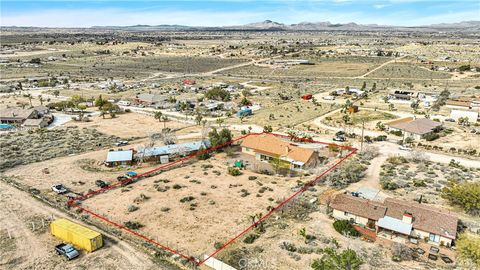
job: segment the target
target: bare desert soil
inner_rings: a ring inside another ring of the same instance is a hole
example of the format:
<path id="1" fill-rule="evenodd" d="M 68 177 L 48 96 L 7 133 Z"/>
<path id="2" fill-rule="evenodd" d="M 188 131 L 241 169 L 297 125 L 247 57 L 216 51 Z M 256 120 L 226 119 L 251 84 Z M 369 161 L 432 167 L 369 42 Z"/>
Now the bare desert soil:
<path id="1" fill-rule="evenodd" d="M 41 203 L 28 195 L 0 181 L 0 217 L 2 221 L 0 227 L 0 269 L 113 269 L 158 269 L 146 255 L 134 249 L 125 243 L 117 240 L 105 240 L 105 247 L 90 254 L 81 251 L 81 257 L 68 262 L 54 252 L 54 246 L 62 242 L 49 234 L 48 222 L 54 218 L 65 217 L 66 215 Z"/>
<path id="2" fill-rule="evenodd" d="M 157 176 L 145 179 L 126 188 L 117 188 L 90 198 L 83 202 L 82 206 L 117 222 L 136 221 L 145 226 L 138 231 L 164 244 L 177 248 L 184 254 L 191 255 L 210 254 L 216 250 L 213 246 L 215 242 L 223 243 L 230 239 L 252 224 L 250 216 L 259 213 L 266 214 L 268 206 L 275 206 L 280 201 L 293 193 L 291 189 L 297 185 L 295 179 L 261 175 L 245 170 L 241 176 L 231 176 L 227 174 L 227 164 L 225 164 L 225 154 L 217 154 L 214 158 L 165 172 Z M 127 210 L 131 204 L 140 208 L 132 213 Z M 190 196 L 194 199 L 181 203 L 181 200 Z M 248 180 L 248 176 L 258 176 L 257 180 Z"/>
<path id="3" fill-rule="evenodd" d="M 72 121 L 67 123 L 66 126 L 77 126 L 81 128 L 85 127 L 90 128 L 94 128 L 103 133 L 110 135 L 114 135 L 122 138 L 141 137 L 149 136 L 154 133 L 160 133 L 164 127 L 174 129 L 185 127 L 185 124 L 174 121 L 167 121 L 165 124 L 156 120 L 153 116 L 136 113 L 127 113 L 118 115 L 113 120 L 110 116 L 106 115 L 104 120 L 101 116 L 97 115 L 90 117 L 91 122 L 76 122 Z"/>

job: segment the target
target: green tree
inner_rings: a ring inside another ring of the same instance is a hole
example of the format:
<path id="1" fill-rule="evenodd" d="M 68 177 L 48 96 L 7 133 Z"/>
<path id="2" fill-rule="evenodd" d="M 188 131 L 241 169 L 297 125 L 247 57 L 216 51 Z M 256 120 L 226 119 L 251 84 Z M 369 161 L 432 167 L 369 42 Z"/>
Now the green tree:
<path id="1" fill-rule="evenodd" d="M 100 95 L 95 99 L 94 104 L 94 106 L 99 108 L 103 106 L 104 104 L 108 102 L 107 100 L 102 98 L 102 95 Z"/>
<path id="2" fill-rule="evenodd" d="M 333 270 L 337 269 L 340 270 L 358 270 L 363 263 L 363 260 L 358 256 L 354 250 L 347 249 L 338 254 L 337 251 L 331 248 L 326 248 L 323 255 L 320 259 L 314 260 L 311 266 L 314 270 Z"/>
<path id="3" fill-rule="evenodd" d="M 205 97 L 209 99 L 217 100 L 222 101 L 230 101 L 231 97 L 229 92 L 224 89 L 215 87 L 209 90 L 205 93 Z"/>
<path id="4" fill-rule="evenodd" d="M 214 147 L 220 145 L 226 144 L 226 143 L 231 141 L 232 139 L 232 134 L 229 129 L 223 128 L 219 133 L 216 128 L 213 128 L 209 133 L 208 135 L 212 146 Z"/>
<path id="5" fill-rule="evenodd" d="M 457 205 L 464 209 L 468 213 L 475 215 L 480 215 L 480 182 L 469 182 L 457 183 L 456 181 L 450 180 L 448 184 L 442 191 L 442 197 L 446 199 L 453 205 Z"/>
<path id="6" fill-rule="evenodd" d="M 60 91 L 58 90 L 53 90 L 53 94 L 57 99 L 60 94 Z"/>
<path id="7" fill-rule="evenodd" d="M 279 157 L 272 157 L 272 158 L 270 161 L 269 159 L 269 163 L 272 167 L 275 173 L 277 174 L 282 170 L 286 170 L 290 169 L 290 164 Z"/>
<path id="8" fill-rule="evenodd" d="M 160 111 L 155 111 L 154 116 L 154 118 L 160 122 L 161 122 L 163 115 L 164 114 Z"/>
<path id="9" fill-rule="evenodd" d="M 459 258 L 462 262 L 471 263 L 475 265 L 476 267 L 480 268 L 480 236 L 465 232 L 460 234 L 458 239 L 456 242 L 457 253 Z"/>
<path id="10" fill-rule="evenodd" d="M 87 108 L 88 107 L 84 104 L 80 104 L 76 107 L 80 110 L 79 116 L 79 120 L 82 121 L 84 116 L 85 111 Z"/>

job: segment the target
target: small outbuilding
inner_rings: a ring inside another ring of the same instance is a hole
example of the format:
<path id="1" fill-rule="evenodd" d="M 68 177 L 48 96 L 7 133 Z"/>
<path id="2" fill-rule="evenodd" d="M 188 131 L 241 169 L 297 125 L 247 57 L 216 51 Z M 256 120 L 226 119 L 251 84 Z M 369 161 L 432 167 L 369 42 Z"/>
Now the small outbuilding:
<path id="1" fill-rule="evenodd" d="M 133 150 L 120 150 L 118 151 L 109 151 L 107 155 L 107 157 L 105 161 L 105 164 L 110 167 L 122 165 L 132 165 L 133 161 Z"/>

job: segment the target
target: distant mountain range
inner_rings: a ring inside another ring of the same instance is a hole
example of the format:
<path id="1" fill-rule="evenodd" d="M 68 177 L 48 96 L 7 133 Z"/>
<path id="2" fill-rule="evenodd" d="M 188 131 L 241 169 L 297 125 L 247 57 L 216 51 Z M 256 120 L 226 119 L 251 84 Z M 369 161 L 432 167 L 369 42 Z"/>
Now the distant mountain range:
<path id="1" fill-rule="evenodd" d="M 265 20 L 265 21 L 235 26 L 208 27 L 200 26 L 168 25 L 144 25 L 122 26 L 94 26 L 91 28 L 110 29 L 137 30 L 241 30 L 274 31 L 324 31 L 333 30 L 356 31 L 428 31 L 451 31 L 474 32 L 480 31 L 480 21 L 464 21 L 456 23 L 445 23 L 420 26 L 397 26 L 370 24 L 358 24 L 353 22 L 344 24 L 325 22 L 303 22 L 295 24 L 285 24 L 269 20 Z"/>

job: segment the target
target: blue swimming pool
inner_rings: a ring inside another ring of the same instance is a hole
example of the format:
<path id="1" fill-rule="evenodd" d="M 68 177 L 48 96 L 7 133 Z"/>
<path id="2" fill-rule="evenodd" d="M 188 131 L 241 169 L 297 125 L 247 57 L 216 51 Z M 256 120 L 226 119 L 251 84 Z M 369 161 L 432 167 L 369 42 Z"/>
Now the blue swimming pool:
<path id="1" fill-rule="evenodd" d="M 14 128 L 14 126 L 9 124 L 0 124 L 0 129 L 9 129 Z"/>

